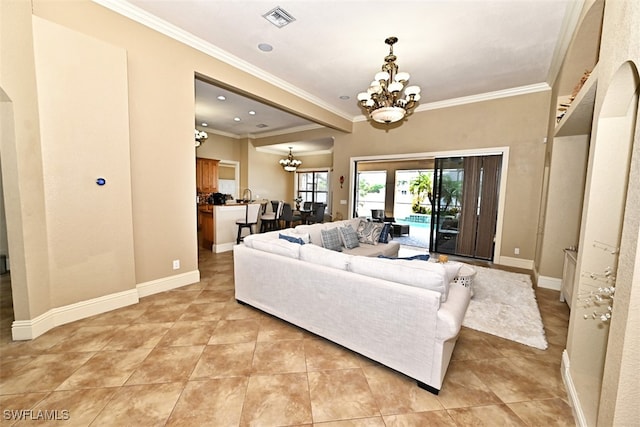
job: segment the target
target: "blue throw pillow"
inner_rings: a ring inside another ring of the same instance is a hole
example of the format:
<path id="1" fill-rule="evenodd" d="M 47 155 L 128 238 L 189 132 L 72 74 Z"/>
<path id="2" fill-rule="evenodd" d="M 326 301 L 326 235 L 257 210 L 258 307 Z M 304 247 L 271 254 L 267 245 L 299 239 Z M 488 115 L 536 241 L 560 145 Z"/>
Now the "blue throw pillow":
<path id="1" fill-rule="evenodd" d="M 406 257 L 388 257 L 384 255 L 379 255 L 378 258 L 390 259 L 399 260 L 419 260 L 428 261 L 431 255 L 427 254 L 419 254 L 414 256 Z"/>
<path id="2" fill-rule="evenodd" d="M 298 238 L 296 237 L 279 234 L 279 239 L 283 239 L 293 243 L 298 243 L 296 244 L 304 245 L 305 244 L 302 238 Z"/>
<path id="3" fill-rule="evenodd" d="M 391 223 L 384 223 L 384 225 L 378 241 L 381 243 L 387 243 L 389 242 L 389 238 L 391 226 Z"/>

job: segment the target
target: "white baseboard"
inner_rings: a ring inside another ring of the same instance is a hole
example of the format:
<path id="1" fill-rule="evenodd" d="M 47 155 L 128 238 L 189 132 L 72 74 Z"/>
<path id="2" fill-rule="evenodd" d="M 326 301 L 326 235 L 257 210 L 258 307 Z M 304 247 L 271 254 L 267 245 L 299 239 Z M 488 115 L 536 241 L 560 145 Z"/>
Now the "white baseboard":
<path id="1" fill-rule="evenodd" d="M 566 349 L 562 353 L 561 370 L 562 378 L 566 388 L 570 404 L 571 404 L 575 422 L 578 427 L 587 427 L 587 422 L 579 400 L 577 392 L 571 376 L 569 356 Z"/>
<path id="2" fill-rule="evenodd" d="M 537 281 L 537 286 L 540 288 L 550 289 L 558 291 L 561 291 L 562 279 L 558 278 L 546 276 L 539 275 Z"/>
<path id="3" fill-rule="evenodd" d="M 534 264 L 533 260 L 524 259 L 502 256 L 498 260 L 494 260 L 494 262 L 501 265 L 530 270 L 533 270 Z"/>
<path id="4" fill-rule="evenodd" d="M 13 340 L 29 340 L 37 337 L 57 326 L 62 325 L 119 308 L 138 303 L 138 292 L 134 289 L 112 294 L 60 307 L 54 308 L 31 320 L 18 320 L 13 322 L 12 327 L 12 334 Z"/>
<path id="5" fill-rule="evenodd" d="M 234 242 L 230 242 L 232 243 L 228 243 L 220 244 L 216 245 L 214 244 L 212 249 L 214 253 L 219 253 L 223 252 L 232 251 L 234 246 L 237 244 Z"/>
<path id="6" fill-rule="evenodd" d="M 12 323 L 12 340 L 31 340 L 58 326 L 134 304 L 139 303 L 139 298 L 191 284 L 200 282 L 200 274 L 198 270 L 193 271 L 140 284 L 133 289 L 88 300 L 79 302 L 65 306 L 51 309 L 41 315 L 29 320 L 17 320 Z"/>
<path id="7" fill-rule="evenodd" d="M 199 270 L 195 270 L 189 272 L 164 278 L 142 283 L 136 286 L 139 296 L 142 297 L 149 296 L 158 293 L 174 289 L 191 284 L 196 283 L 200 281 L 200 275 Z"/>

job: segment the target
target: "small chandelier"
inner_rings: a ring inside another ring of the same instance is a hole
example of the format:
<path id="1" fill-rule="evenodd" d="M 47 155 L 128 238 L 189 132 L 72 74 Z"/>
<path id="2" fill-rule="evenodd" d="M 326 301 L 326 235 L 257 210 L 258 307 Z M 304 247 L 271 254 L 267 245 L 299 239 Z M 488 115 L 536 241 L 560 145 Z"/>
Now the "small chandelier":
<path id="1" fill-rule="evenodd" d="M 385 63 L 381 66 L 382 71 L 377 73 L 366 92 L 361 92 L 357 96 L 360 105 L 367 110 L 371 119 L 377 122 L 388 124 L 402 120 L 416 105 L 420 98 L 420 86 L 405 86 L 410 77 L 409 73 L 403 72 L 398 72 L 398 67 L 395 62 L 397 58 L 393 53 L 393 45 L 398 41 L 397 37 L 389 37 L 384 42 L 390 46 L 390 52 L 385 58 Z"/>
<path id="2" fill-rule="evenodd" d="M 292 147 L 289 147 L 289 153 L 286 159 L 282 159 L 278 162 L 283 168 L 285 171 L 290 172 L 294 172 L 302 163 L 302 161 L 295 159 L 294 158 L 292 154 Z"/>
<path id="3" fill-rule="evenodd" d="M 195 129 L 195 147 L 199 147 L 208 137 L 208 135 L 206 132 Z"/>

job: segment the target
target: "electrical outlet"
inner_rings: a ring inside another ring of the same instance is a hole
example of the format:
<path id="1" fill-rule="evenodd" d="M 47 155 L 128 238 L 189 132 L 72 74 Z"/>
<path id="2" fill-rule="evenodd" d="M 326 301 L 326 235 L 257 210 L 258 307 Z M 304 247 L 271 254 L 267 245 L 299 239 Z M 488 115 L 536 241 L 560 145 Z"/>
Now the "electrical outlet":
<path id="1" fill-rule="evenodd" d="M 176 270 L 180 268 L 180 260 L 173 260 L 173 269 Z"/>
<path id="2" fill-rule="evenodd" d="M 517 255 L 521 254 L 520 253 L 520 249 L 516 247 L 514 250 L 514 254 Z"/>

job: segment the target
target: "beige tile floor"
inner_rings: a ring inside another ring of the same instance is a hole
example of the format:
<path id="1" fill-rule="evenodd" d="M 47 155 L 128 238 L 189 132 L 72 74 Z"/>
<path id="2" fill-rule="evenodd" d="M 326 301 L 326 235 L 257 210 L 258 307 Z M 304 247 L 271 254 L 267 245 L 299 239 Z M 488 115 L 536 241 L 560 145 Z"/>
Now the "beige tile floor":
<path id="1" fill-rule="evenodd" d="M 68 420 L 47 422 L 36 420 L 21 421 L 16 425 L 123 426 L 364 426 L 575 426 L 560 374 L 561 353 L 565 346 L 569 310 L 558 299 L 558 292 L 538 288 L 536 292 L 550 348 L 545 352 L 463 327 L 441 393 L 437 396 L 418 388 L 412 380 L 381 365 L 277 319 L 235 302 L 232 253 L 200 253 L 201 283 L 141 299 L 139 304 L 56 328 L 30 342 L 10 342 L 10 328 L 13 317 L 8 274 L 2 277 L 0 311 L 0 404 L 2 425 L 13 425 L 10 411 L 31 410 L 26 417 L 35 418 L 46 410 Z"/>

